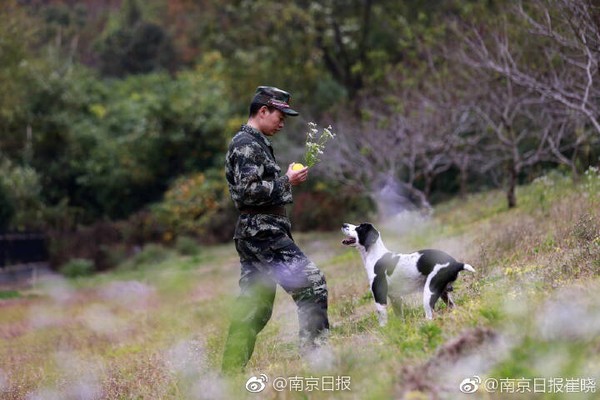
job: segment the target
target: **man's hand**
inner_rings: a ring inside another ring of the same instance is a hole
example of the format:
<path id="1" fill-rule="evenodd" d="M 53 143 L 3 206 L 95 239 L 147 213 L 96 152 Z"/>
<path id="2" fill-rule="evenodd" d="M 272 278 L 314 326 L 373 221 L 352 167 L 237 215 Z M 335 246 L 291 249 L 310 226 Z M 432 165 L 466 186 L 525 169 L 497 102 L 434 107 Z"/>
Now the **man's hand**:
<path id="1" fill-rule="evenodd" d="M 290 183 L 294 186 L 298 185 L 303 182 L 307 180 L 308 176 L 308 167 L 304 167 L 303 169 L 295 171 L 291 167 L 295 164 L 293 163 L 288 166 L 288 169 L 286 173 L 286 176 L 288 176 Z"/>

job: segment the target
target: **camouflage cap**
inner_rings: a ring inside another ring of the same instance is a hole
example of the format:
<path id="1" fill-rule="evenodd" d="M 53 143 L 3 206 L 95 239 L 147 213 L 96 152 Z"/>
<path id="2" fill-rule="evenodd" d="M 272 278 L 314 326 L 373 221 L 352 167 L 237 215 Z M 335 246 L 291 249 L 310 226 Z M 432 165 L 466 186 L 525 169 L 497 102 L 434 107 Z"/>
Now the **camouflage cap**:
<path id="1" fill-rule="evenodd" d="M 259 86 L 253 98 L 252 102 L 262 104 L 273 107 L 290 116 L 296 116 L 300 114 L 298 112 L 290 108 L 289 102 L 290 104 L 291 95 L 287 92 L 272 86 Z"/>

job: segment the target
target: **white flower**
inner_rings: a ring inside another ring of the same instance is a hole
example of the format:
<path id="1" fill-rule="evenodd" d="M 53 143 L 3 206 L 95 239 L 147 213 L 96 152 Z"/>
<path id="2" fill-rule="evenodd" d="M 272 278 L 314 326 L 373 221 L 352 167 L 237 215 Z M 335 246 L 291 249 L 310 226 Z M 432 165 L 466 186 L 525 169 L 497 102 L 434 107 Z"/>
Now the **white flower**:
<path id="1" fill-rule="evenodd" d="M 313 122 L 308 122 L 307 139 L 306 143 L 305 162 L 306 166 L 311 167 L 320 161 L 318 155 L 323 154 L 326 142 L 330 139 L 335 137 L 330 124 L 326 129 L 325 127 L 319 136 L 319 130 L 317 124 Z"/>

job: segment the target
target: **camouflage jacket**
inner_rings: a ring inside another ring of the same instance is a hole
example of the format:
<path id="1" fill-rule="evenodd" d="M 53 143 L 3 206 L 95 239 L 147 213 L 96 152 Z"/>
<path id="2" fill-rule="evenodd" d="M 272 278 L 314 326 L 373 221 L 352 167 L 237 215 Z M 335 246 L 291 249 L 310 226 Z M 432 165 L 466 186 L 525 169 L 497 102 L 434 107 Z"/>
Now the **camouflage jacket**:
<path id="1" fill-rule="evenodd" d="M 281 206 L 292 203 L 292 188 L 287 175 L 280 176 L 281 170 L 276 161 L 271 144 L 267 137 L 258 131 L 246 125 L 242 125 L 241 129 L 234 137 L 230 143 L 225 162 L 225 171 L 231 197 L 235 205 L 238 209 L 255 206 Z M 234 238 L 262 237 L 266 238 L 273 235 L 284 233 L 290 236 L 290 223 L 288 218 L 283 216 L 263 214 L 242 214 L 238 220 Z"/>

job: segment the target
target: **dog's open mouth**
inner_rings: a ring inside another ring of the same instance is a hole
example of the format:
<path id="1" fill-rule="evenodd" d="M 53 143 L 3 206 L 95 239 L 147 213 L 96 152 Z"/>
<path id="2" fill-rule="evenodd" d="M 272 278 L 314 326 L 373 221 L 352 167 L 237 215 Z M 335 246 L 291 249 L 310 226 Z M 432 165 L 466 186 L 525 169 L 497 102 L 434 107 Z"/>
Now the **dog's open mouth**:
<path id="1" fill-rule="evenodd" d="M 352 237 L 349 237 L 342 240 L 342 244 L 347 245 L 351 245 L 355 243 L 356 243 L 356 239 Z"/>

